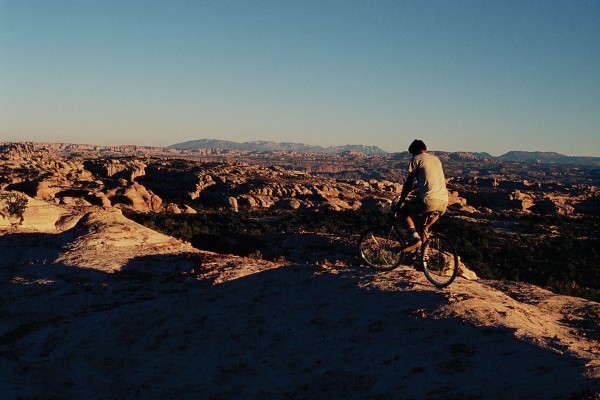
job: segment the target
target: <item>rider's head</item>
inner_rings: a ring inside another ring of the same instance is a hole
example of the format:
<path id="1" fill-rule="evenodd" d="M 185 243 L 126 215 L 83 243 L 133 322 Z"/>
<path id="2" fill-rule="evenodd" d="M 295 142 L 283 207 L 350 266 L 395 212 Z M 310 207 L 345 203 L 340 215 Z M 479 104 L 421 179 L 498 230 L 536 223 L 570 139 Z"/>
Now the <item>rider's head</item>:
<path id="1" fill-rule="evenodd" d="M 414 156 L 422 153 L 423 152 L 427 151 L 427 148 L 425 144 L 422 140 L 415 139 L 410 145 L 408 149 L 409 152 Z"/>

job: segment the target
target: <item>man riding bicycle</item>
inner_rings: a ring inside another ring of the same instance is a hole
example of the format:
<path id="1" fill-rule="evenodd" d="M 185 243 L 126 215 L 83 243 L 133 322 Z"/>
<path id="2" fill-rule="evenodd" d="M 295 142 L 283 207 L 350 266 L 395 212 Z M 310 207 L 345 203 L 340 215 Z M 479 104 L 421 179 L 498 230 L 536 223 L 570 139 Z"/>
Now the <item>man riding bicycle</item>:
<path id="1" fill-rule="evenodd" d="M 413 140 L 408 149 L 412 156 L 408 169 L 408 176 L 403 186 L 399 201 L 398 217 L 404 220 L 409 230 L 411 237 L 407 246 L 401 251 L 408 252 L 419 247 L 423 243 L 415 227 L 413 217 L 419 216 L 425 213 L 439 213 L 438 216 L 445 212 L 448 204 L 448 193 L 446 187 L 444 174 L 441 162 L 438 157 L 427 153 L 427 148 L 424 142 L 420 140 Z M 438 219 L 435 217 L 427 220 L 423 229 L 423 235 L 427 235 L 428 228 Z M 413 190 L 418 190 L 417 196 L 407 202 L 406 198 Z M 416 180 L 417 188 L 413 187 Z"/>

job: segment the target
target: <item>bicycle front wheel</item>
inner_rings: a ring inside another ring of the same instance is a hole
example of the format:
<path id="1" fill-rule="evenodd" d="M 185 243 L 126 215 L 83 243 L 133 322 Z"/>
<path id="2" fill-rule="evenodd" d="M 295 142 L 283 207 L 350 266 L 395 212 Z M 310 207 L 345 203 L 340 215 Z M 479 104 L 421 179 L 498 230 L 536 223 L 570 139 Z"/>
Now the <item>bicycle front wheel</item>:
<path id="1" fill-rule="evenodd" d="M 363 232 L 359 240 L 359 251 L 361 259 L 368 266 L 376 270 L 391 270 L 399 266 L 403 260 L 405 255 L 402 251 L 405 245 L 402 239 L 393 227 L 372 227 Z"/>
<path id="2" fill-rule="evenodd" d="M 421 260 L 424 272 L 428 280 L 435 286 L 440 288 L 450 285 L 455 279 L 459 270 L 459 260 L 454 246 L 446 237 L 438 233 L 432 233 L 422 246 Z"/>

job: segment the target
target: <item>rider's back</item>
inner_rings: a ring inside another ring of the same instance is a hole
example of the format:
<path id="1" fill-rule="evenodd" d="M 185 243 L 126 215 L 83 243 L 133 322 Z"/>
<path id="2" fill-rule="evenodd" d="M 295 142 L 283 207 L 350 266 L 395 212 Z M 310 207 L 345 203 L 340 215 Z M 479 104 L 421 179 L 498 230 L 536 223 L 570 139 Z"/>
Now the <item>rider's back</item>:
<path id="1" fill-rule="evenodd" d="M 428 153 L 423 153 L 413 156 L 409 166 L 409 172 L 416 171 L 416 177 L 418 184 L 418 197 L 422 199 L 435 199 L 448 202 L 448 194 L 445 182 L 445 178 L 441 162 L 438 157 Z"/>

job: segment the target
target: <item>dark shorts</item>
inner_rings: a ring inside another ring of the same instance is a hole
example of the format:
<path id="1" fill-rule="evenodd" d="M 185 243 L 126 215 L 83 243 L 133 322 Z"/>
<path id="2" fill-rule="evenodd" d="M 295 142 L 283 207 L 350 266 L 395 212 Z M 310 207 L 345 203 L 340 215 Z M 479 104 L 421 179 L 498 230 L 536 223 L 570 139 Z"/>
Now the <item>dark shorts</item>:
<path id="1" fill-rule="evenodd" d="M 398 214 L 399 217 L 414 216 L 419 216 L 425 213 L 430 212 L 436 212 L 445 213 L 448 204 L 446 201 L 435 199 L 422 199 L 414 198 L 407 202 L 399 209 Z"/>

